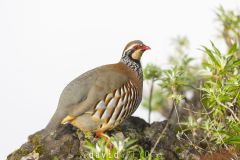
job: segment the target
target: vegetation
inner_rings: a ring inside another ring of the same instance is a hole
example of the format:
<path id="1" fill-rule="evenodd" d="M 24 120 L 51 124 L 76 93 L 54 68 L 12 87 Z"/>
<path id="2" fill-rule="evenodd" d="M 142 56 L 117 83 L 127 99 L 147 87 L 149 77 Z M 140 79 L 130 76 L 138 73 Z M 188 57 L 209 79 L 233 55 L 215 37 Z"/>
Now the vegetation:
<path id="1" fill-rule="evenodd" d="M 220 38 L 226 43 L 226 51 L 221 51 L 213 42 L 209 42 L 210 47 L 202 46 L 200 50 L 202 51 L 204 57 L 201 63 L 196 62 L 194 58 L 189 56 L 189 47 L 190 43 L 186 37 L 177 37 L 174 41 L 174 56 L 170 57 L 169 63 L 170 67 L 164 69 L 155 64 L 148 64 L 144 70 L 144 75 L 147 82 L 150 82 L 150 90 L 149 97 L 144 98 L 143 106 L 149 107 L 149 116 L 152 109 L 160 110 L 170 121 L 176 125 L 177 135 L 179 142 L 178 148 L 176 144 L 176 150 L 180 157 L 185 153 L 201 155 L 208 154 L 223 150 L 240 150 L 240 58 L 240 14 L 236 11 L 226 11 L 222 7 L 218 7 L 216 14 L 217 20 L 220 25 L 219 32 Z M 101 153 L 110 152 L 110 154 L 120 153 L 126 155 L 128 151 L 141 151 L 140 154 L 133 155 L 141 159 L 155 159 L 150 154 L 146 156 L 141 146 L 135 145 L 133 141 L 128 139 L 122 143 L 112 137 L 111 142 L 113 145 L 113 149 L 109 150 L 106 143 L 101 140 L 95 145 L 89 142 L 87 146 L 93 153 Z M 163 159 L 160 155 L 157 159 Z M 120 155 L 119 159 L 124 159 Z M 158 141 L 162 140 L 160 136 Z M 168 120 L 167 126 L 170 122 Z"/>
<path id="2" fill-rule="evenodd" d="M 118 140 L 116 137 L 108 137 L 109 139 L 109 141 L 107 141 L 103 139 L 99 139 L 96 144 L 94 144 L 89 141 L 87 143 L 85 147 L 89 149 L 91 153 L 90 156 L 90 158 L 97 160 L 106 160 L 121 159 L 125 159 L 134 160 L 137 158 L 141 159 L 139 160 L 144 160 L 148 159 L 151 160 L 153 157 L 146 153 L 143 148 L 135 143 L 137 141 L 135 140 L 131 140 L 128 138 L 123 141 Z M 163 157 L 162 156 L 160 153 L 159 155 L 155 155 L 155 156 L 154 160 L 159 160 Z"/>

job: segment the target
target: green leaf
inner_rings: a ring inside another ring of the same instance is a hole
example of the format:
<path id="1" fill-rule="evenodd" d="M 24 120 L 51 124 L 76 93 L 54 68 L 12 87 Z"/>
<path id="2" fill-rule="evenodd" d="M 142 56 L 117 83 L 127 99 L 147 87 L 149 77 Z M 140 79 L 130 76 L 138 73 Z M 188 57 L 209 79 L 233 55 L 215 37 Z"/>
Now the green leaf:
<path id="1" fill-rule="evenodd" d="M 213 54 L 211 50 L 204 46 L 202 47 L 205 49 L 205 53 L 207 53 L 209 57 L 214 64 L 219 67 L 221 67 L 220 63 L 218 61 Z"/>
<path id="2" fill-rule="evenodd" d="M 232 65 L 235 66 L 235 67 L 240 66 L 240 59 L 235 61 L 234 61 Z"/>
<path id="3" fill-rule="evenodd" d="M 232 136 L 225 141 L 225 143 L 230 144 L 240 144 L 240 135 L 238 136 Z"/>
<path id="4" fill-rule="evenodd" d="M 218 56 L 219 57 L 221 57 L 222 54 L 221 53 L 216 47 L 212 41 L 210 41 L 213 48 L 215 52 Z"/>
<path id="5" fill-rule="evenodd" d="M 227 54 L 231 55 L 231 54 L 235 53 L 238 49 L 237 48 L 237 43 L 234 43 L 230 49 L 229 49 Z"/>
<path id="6" fill-rule="evenodd" d="M 240 135 L 240 124 L 238 125 L 232 125 L 231 128 L 233 128 L 235 132 L 239 133 Z"/>

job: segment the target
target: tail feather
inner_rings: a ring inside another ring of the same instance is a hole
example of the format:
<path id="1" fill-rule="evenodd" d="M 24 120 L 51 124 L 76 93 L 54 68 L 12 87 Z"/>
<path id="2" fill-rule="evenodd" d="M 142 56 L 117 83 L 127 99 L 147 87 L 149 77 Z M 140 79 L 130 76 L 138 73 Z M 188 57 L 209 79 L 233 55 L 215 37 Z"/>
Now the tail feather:
<path id="1" fill-rule="evenodd" d="M 65 117 L 66 116 L 65 112 L 58 110 L 56 110 L 56 111 L 52 117 L 48 124 L 45 128 L 45 130 L 47 133 L 54 132 L 61 123 L 61 122 Z"/>

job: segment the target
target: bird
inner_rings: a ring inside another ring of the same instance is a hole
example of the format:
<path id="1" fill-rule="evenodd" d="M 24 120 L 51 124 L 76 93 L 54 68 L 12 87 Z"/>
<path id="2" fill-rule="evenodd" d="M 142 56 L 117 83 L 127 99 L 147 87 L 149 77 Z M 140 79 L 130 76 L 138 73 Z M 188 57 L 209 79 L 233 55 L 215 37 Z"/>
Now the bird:
<path id="1" fill-rule="evenodd" d="M 69 124 L 83 131 L 90 132 L 94 132 L 100 134 L 106 131 L 111 130 L 120 124 L 131 115 L 133 114 L 140 104 L 142 99 L 143 79 L 143 75 L 141 63 L 141 58 L 144 52 L 151 48 L 139 40 L 133 40 L 126 45 L 122 53 L 121 60 L 117 63 L 104 65 L 86 72 L 70 82 L 63 90 L 60 96 L 57 108 L 54 114 L 44 130 L 48 133 L 56 130 L 60 125 Z"/>

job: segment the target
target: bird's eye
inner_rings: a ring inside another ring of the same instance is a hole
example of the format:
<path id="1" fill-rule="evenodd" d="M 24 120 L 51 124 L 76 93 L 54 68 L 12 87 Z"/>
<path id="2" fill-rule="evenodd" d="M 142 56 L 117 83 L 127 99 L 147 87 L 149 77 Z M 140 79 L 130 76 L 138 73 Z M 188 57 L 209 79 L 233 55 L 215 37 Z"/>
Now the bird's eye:
<path id="1" fill-rule="evenodd" d="M 135 46 L 134 47 L 135 51 L 136 50 L 142 47 L 140 46 L 142 45 L 137 45 Z"/>

